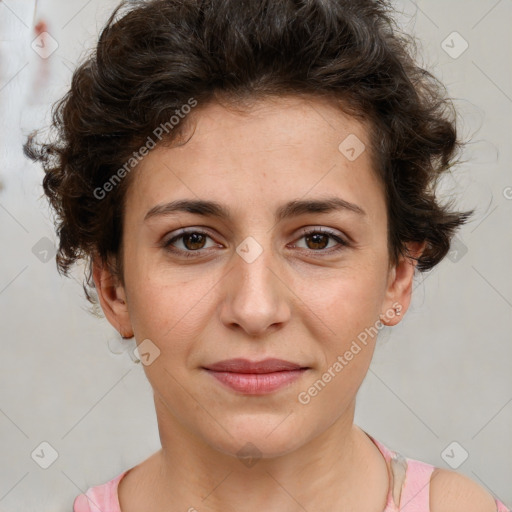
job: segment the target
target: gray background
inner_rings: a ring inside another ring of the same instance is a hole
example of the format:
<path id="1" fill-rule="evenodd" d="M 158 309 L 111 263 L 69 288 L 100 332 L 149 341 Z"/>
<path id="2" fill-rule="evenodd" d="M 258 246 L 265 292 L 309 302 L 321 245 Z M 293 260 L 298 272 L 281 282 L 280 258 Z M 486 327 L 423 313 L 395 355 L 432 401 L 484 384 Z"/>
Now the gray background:
<path id="1" fill-rule="evenodd" d="M 92 45 L 115 1 L 40 1 L 34 16 L 34 0 L 0 0 L 0 179 L 4 185 L 0 195 L 0 319 L 1 323 L 0 394 L 0 511 L 70 511 L 74 497 L 91 486 L 103 483 L 149 456 L 160 447 L 151 391 L 140 365 L 133 364 L 128 348 L 123 352 L 108 321 L 89 315 L 80 284 L 82 268 L 77 266 L 71 279 L 60 278 L 55 267 L 52 247 L 56 240 L 46 200 L 41 198 L 42 169 L 23 158 L 21 144 L 30 130 L 47 124 L 50 104 L 66 92 L 74 66 Z M 395 4 L 401 11 L 400 24 L 421 39 L 419 61 L 433 71 L 446 85 L 460 112 L 459 127 L 464 137 L 473 137 L 463 156 L 469 160 L 443 182 L 443 193 L 456 196 L 460 208 L 478 207 L 474 219 L 460 231 L 452 253 L 434 271 L 417 277 L 412 305 L 402 324 L 382 332 L 370 370 L 357 398 L 356 423 L 385 444 L 411 458 L 459 471 L 480 483 L 512 507 L 512 347 L 510 331 L 512 306 L 511 237 L 512 200 L 511 141 L 512 122 L 511 43 L 512 2 L 508 0 L 434 0 L 417 2 L 401 0 Z M 59 48 L 45 60 L 32 49 L 34 20 L 44 19 Z M 40 443 L 48 442 L 59 456 L 46 470 L 37 463 L 50 463 L 51 450 Z M 470 46 L 461 54 L 465 40 Z"/>

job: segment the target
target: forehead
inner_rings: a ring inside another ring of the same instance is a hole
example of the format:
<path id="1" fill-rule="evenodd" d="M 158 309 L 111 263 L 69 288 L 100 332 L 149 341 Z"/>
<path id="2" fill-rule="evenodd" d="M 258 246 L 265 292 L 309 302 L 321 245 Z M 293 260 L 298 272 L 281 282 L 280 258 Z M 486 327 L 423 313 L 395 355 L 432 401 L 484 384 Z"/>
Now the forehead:
<path id="1" fill-rule="evenodd" d="M 373 171 L 369 145 L 369 131 L 365 123 L 344 113 L 338 105 L 325 99 L 294 97 L 284 97 L 257 101 L 249 107 L 241 109 L 214 103 L 197 106 L 185 120 L 184 130 L 178 144 L 168 147 L 160 145 L 150 151 L 136 167 L 133 185 L 129 189 L 130 199 L 147 209 L 161 202 L 187 197 L 213 198 L 220 202 L 233 202 L 239 205 L 256 203 L 256 197 L 266 201 L 283 203 L 285 199 L 343 193 L 343 199 L 356 203 L 364 201 L 364 196 L 379 194 L 380 184 Z"/>
<path id="2" fill-rule="evenodd" d="M 185 144 L 196 151 L 206 150 L 218 152 L 225 150 L 242 151 L 247 154 L 257 152 L 284 149 L 288 145 L 298 146 L 302 153 L 313 151 L 320 145 L 327 146 L 337 149 L 340 142 L 350 135 L 355 136 L 368 147 L 369 143 L 369 121 L 349 115 L 343 111 L 341 102 L 333 99 L 305 95 L 295 96 L 269 97 L 252 101 L 244 106 L 238 104 L 213 102 L 197 106 L 183 121 L 184 131 L 179 140 L 190 140 Z M 217 146 L 219 141 L 229 143 L 221 149 Z"/>

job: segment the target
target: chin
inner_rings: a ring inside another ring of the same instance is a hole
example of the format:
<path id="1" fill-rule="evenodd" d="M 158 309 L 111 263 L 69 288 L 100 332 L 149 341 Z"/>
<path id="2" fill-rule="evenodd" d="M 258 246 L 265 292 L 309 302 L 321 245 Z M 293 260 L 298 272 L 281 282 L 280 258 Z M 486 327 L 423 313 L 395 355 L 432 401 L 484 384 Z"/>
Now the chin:
<path id="1" fill-rule="evenodd" d="M 275 415 L 277 414 L 265 415 L 261 413 L 256 415 L 246 415 L 242 417 L 227 419 L 220 424 L 230 425 L 227 429 L 231 435 L 221 428 L 217 429 L 217 436 L 212 438 L 211 431 L 203 433 L 206 440 L 211 447 L 223 453 L 239 458 L 244 464 L 248 460 L 264 458 L 273 458 L 285 455 L 297 449 L 307 442 L 306 434 L 307 430 L 304 425 L 298 425 L 297 418 L 292 422 L 293 412 L 287 419 L 286 414 Z"/>

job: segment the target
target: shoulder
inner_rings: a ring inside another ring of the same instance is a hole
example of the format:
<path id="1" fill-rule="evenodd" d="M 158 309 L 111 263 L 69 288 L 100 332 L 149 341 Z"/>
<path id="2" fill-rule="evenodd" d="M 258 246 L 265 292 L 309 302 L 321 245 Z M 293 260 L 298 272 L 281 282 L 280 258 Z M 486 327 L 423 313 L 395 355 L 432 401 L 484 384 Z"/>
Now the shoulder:
<path id="1" fill-rule="evenodd" d="M 73 504 L 73 512 L 91 512 L 91 509 L 90 509 L 88 497 L 83 493 L 75 497 Z"/>
<path id="2" fill-rule="evenodd" d="M 113 512 L 121 512 L 120 509 L 118 495 L 118 485 L 120 480 L 130 471 L 127 469 L 111 480 L 100 485 L 89 487 L 86 492 L 79 495 L 75 498 L 73 505 L 73 512 L 100 512 L 104 511 Z"/>
<path id="3" fill-rule="evenodd" d="M 430 512 L 496 512 L 496 502 L 493 496 L 483 487 L 468 477 L 451 470 L 439 468 L 435 468 L 431 475 L 430 484 Z"/>

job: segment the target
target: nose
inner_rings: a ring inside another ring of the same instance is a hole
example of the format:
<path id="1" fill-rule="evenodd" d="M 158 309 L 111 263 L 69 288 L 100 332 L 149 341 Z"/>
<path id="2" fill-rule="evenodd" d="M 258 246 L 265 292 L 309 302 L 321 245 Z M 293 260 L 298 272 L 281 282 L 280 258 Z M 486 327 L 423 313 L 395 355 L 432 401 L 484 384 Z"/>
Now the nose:
<path id="1" fill-rule="evenodd" d="M 247 245 L 241 244 L 237 249 L 237 253 L 233 255 L 233 266 L 224 283 L 223 302 L 221 309 L 221 320 L 229 329 L 241 329 L 248 335 L 252 337 L 262 336 L 285 325 L 290 317 L 290 304 L 289 299 L 292 294 L 283 277 L 279 275 L 278 266 L 270 248 L 264 248 L 250 237 Z"/>

